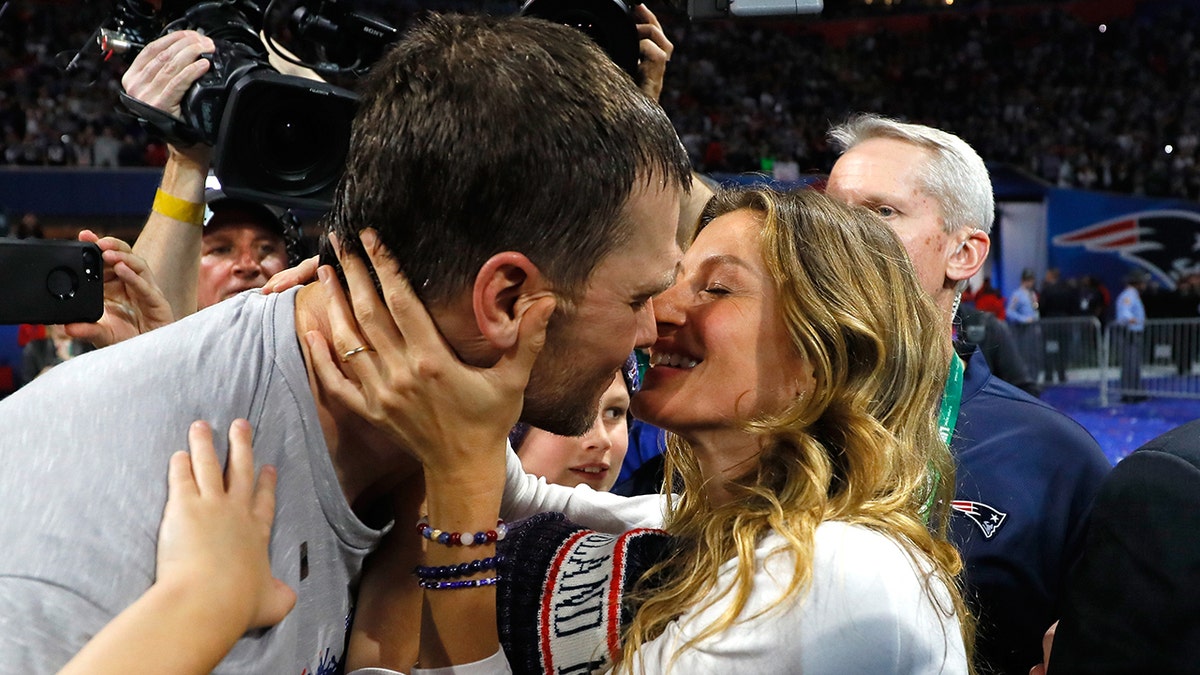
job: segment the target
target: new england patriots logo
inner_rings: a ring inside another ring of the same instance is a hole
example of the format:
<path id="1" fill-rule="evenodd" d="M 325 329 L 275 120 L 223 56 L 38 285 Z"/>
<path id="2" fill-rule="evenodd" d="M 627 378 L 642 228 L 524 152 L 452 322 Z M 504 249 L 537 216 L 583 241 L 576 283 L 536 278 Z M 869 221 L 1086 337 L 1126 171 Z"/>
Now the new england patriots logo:
<path id="1" fill-rule="evenodd" d="M 1200 213 L 1186 210 L 1152 210 L 1132 213 L 1075 230 L 1052 238 L 1054 245 L 1064 247 L 1083 245 L 1088 251 L 1118 253 L 1120 257 L 1141 267 L 1160 280 L 1168 290 L 1173 290 L 1178 280 L 1191 274 L 1200 272 Z"/>
<path id="2" fill-rule="evenodd" d="M 962 500 L 955 500 L 951 502 L 951 509 L 968 517 L 982 530 L 985 539 L 991 539 L 996 533 L 1008 515 L 984 503 Z"/>

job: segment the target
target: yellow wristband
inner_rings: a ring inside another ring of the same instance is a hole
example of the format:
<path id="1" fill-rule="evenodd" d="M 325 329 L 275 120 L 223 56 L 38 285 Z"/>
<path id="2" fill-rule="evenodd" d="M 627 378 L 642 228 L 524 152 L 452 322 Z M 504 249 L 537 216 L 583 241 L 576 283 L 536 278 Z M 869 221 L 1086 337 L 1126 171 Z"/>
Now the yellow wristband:
<path id="1" fill-rule="evenodd" d="M 153 203 L 152 210 L 160 214 L 178 221 L 194 224 L 199 226 L 203 225 L 203 220 L 205 209 L 205 203 L 194 203 L 166 193 L 158 189 Z"/>

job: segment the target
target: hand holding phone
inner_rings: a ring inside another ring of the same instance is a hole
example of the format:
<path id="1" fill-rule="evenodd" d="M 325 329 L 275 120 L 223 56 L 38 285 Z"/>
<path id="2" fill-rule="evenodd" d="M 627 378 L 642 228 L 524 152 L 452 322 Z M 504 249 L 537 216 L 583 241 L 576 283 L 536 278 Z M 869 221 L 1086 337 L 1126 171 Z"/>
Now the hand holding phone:
<path id="1" fill-rule="evenodd" d="M 173 322 L 174 314 L 146 261 L 132 252 L 128 243 L 113 237 L 101 238 L 89 230 L 82 230 L 79 235 L 79 241 L 93 243 L 100 248 L 103 261 L 103 316 L 96 322 L 70 323 L 66 325 L 67 334 L 76 339 L 87 341 L 99 348 L 120 342 Z"/>

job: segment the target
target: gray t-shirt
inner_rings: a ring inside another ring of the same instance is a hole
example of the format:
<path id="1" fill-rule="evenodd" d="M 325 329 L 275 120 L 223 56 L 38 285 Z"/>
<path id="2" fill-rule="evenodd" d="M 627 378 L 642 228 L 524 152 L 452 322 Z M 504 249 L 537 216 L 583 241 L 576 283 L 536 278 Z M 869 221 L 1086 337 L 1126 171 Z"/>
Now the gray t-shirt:
<path id="1" fill-rule="evenodd" d="M 0 673 L 54 673 L 116 614 L 135 600 L 154 580 L 157 533 L 165 501 L 168 458 L 187 446 L 187 428 L 196 418 L 210 422 L 223 461 L 230 421 L 243 416 L 253 424 L 256 462 L 278 467 L 276 518 L 270 550 L 273 573 L 298 592 L 298 603 L 281 625 L 243 637 L 215 673 L 332 675 L 342 660 L 352 595 L 365 556 L 376 546 L 383 532 L 367 527 L 353 514 L 340 489 L 321 430 L 295 330 L 295 292 L 266 296 L 250 291 L 163 329 L 66 362 L 0 403 Z"/>

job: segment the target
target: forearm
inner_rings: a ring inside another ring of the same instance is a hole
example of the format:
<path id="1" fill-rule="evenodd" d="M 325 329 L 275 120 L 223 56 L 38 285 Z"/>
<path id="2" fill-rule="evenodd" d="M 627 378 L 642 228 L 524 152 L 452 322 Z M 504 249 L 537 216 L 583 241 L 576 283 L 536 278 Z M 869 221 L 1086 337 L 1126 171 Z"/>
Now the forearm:
<path id="1" fill-rule="evenodd" d="M 178 675 L 210 673 L 224 657 L 240 637 L 242 633 L 223 611 L 219 603 L 215 603 L 203 593 L 190 589 L 175 589 L 156 583 L 132 605 L 117 616 L 102 630 L 60 671 L 60 675 L 98 675 L 139 672 L 152 662 L 156 671 Z"/>
<path id="2" fill-rule="evenodd" d="M 133 252 L 145 259 L 177 319 L 195 313 L 197 305 L 197 290 L 203 225 L 176 219 L 152 209 L 144 227 L 133 247 Z M 208 151 L 192 149 L 182 152 L 172 149 L 171 156 L 165 168 L 160 188 L 166 194 L 194 204 L 203 204 L 208 166 Z"/>
<path id="3" fill-rule="evenodd" d="M 359 589 L 354 621 L 347 651 L 346 671 L 372 667 L 382 667 L 407 674 L 417 662 L 423 594 L 413 573 L 415 567 L 423 561 L 422 541 L 413 530 L 413 525 L 422 514 L 424 498 L 423 479 L 419 468 L 416 477 L 397 488 L 393 501 L 395 524 L 379 549 L 369 557 Z"/>
<path id="4" fill-rule="evenodd" d="M 470 588 L 426 589 L 422 617 L 419 663 L 423 668 L 435 668 L 480 661 L 493 655 L 500 649 L 496 616 L 496 586 L 489 585 Z M 464 540 L 469 534 L 496 529 L 504 483 L 494 477 L 503 476 L 501 467 L 476 467 L 469 471 L 426 472 L 426 504 L 430 525 L 446 532 L 462 533 Z M 426 548 L 425 565 L 430 566 L 449 566 L 496 556 L 496 546 L 493 540 L 479 545 L 448 545 L 431 541 Z M 467 577 L 477 579 L 495 577 L 495 570 Z"/>

